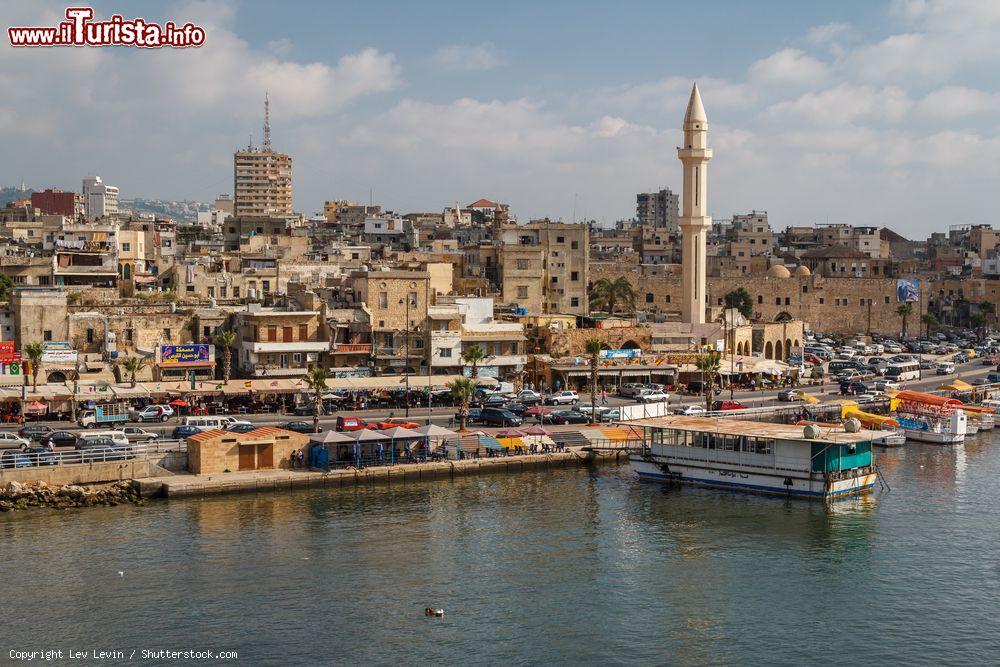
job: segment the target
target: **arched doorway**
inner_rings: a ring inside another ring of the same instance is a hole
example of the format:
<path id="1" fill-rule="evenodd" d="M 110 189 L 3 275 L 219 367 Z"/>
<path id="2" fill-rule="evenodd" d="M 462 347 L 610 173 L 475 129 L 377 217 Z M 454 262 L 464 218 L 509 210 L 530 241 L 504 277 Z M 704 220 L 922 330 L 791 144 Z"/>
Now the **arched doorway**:
<path id="1" fill-rule="evenodd" d="M 63 383 L 67 381 L 67 377 L 65 373 L 61 371 L 55 371 L 48 374 L 46 381 L 49 383 Z"/>
<path id="2" fill-rule="evenodd" d="M 773 348 L 772 344 L 769 340 L 765 346 L 765 358 L 769 359 L 773 359 Z"/>
<path id="3" fill-rule="evenodd" d="M 132 265 L 126 263 L 123 267 L 123 279 L 127 281 L 131 280 L 133 271 Z"/>
<path id="4" fill-rule="evenodd" d="M 633 340 L 629 340 L 622 344 L 621 349 L 640 349 L 640 345 Z"/>
<path id="5" fill-rule="evenodd" d="M 774 359 L 779 360 L 783 360 L 783 350 L 782 343 L 780 340 L 775 343 L 774 350 L 775 354 Z"/>
<path id="6" fill-rule="evenodd" d="M 786 311 L 781 311 L 775 318 L 775 322 L 788 322 L 793 320 L 792 315 Z"/>
<path id="7" fill-rule="evenodd" d="M 786 355 L 788 355 L 792 354 L 792 350 L 791 341 L 790 339 L 786 339 L 785 344 L 785 351 Z"/>

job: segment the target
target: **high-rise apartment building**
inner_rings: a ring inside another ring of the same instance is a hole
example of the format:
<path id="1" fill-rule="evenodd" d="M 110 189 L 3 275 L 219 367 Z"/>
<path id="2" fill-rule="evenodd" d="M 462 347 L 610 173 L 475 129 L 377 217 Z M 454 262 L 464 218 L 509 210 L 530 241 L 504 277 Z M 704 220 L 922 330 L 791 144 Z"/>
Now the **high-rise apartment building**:
<path id="1" fill-rule="evenodd" d="M 640 193 L 636 195 L 637 207 L 637 218 L 640 224 L 651 227 L 665 229 L 674 232 L 678 231 L 679 197 L 669 189 L 665 188 L 657 192 L 651 193 Z"/>
<path id="2" fill-rule="evenodd" d="M 292 161 L 289 155 L 273 151 L 270 144 L 269 101 L 265 98 L 264 142 L 260 148 L 249 146 L 244 150 L 234 153 L 234 192 L 233 213 L 235 217 L 284 215 L 292 213 Z"/>
<path id="3" fill-rule="evenodd" d="M 82 188 L 84 200 L 84 210 L 85 216 L 89 221 L 118 214 L 119 192 L 117 187 L 105 184 L 99 176 L 90 176 L 83 179 Z"/>

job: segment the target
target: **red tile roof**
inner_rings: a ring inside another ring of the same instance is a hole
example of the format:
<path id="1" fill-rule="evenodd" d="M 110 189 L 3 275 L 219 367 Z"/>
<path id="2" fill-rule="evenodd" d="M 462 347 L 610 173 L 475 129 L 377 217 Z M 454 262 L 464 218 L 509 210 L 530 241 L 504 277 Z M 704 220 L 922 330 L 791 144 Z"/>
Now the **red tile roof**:
<path id="1" fill-rule="evenodd" d="M 227 432 L 221 429 L 212 429 L 214 430 L 204 431 L 191 435 L 186 438 L 189 440 L 193 440 L 197 442 L 201 442 L 212 439 L 221 435 L 227 434 Z"/>
<path id="2" fill-rule="evenodd" d="M 497 204 L 485 199 L 481 199 L 467 206 L 466 208 L 497 208 Z"/>

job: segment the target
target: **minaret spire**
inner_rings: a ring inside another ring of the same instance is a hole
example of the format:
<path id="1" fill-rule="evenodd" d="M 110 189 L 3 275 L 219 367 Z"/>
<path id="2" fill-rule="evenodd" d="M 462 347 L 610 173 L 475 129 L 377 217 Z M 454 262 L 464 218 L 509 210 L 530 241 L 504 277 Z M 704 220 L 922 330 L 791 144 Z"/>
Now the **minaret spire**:
<path id="1" fill-rule="evenodd" d="M 683 164 L 682 214 L 677 223 L 682 233 L 682 321 L 699 324 L 705 323 L 707 302 L 706 237 L 711 224 L 707 203 L 707 165 L 712 156 L 712 151 L 707 144 L 708 121 L 697 84 L 693 86 L 683 123 L 684 145 L 678 148 L 678 157 Z"/>
<path id="2" fill-rule="evenodd" d="M 263 135 L 263 144 L 262 149 L 267 152 L 271 151 L 269 115 L 269 102 L 268 91 L 265 92 L 264 112 Z"/>

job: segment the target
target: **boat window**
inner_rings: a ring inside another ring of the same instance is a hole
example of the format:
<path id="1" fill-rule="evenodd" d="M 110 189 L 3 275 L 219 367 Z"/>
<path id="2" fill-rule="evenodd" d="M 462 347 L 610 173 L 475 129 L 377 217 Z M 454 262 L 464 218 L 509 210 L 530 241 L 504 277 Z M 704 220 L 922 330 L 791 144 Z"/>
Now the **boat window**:
<path id="1" fill-rule="evenodd" d="M 732 435 L 724 436 L 724 451 L 734 451 L 734 439 Z"/>

